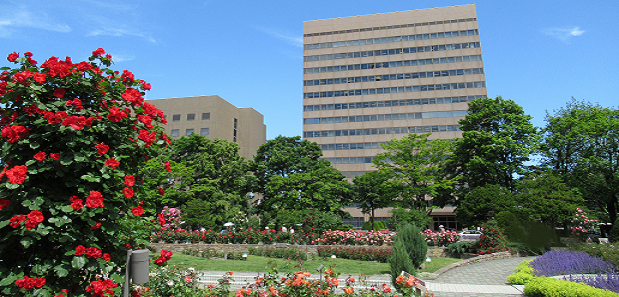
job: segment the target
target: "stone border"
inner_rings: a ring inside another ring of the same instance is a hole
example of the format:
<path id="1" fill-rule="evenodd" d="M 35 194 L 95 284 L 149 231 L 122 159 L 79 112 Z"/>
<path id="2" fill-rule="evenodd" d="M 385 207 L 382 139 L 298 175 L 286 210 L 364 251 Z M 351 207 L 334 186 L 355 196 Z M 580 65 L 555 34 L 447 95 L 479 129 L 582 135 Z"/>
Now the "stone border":
<path id="1" fill-rule="evenodd" d="M 450 270 L 455 268 L 477 263 L 487 261 L 517 257 L 521 256 L 517 253 L 513 253 L 508 251 L 506 252 L 500 252 L 496 253 L 477 256 L 472 258 L 457 262 L 450 265 L 444 267 L 431 274 L 424 279 L 436 279 L 440 275 Z"/>

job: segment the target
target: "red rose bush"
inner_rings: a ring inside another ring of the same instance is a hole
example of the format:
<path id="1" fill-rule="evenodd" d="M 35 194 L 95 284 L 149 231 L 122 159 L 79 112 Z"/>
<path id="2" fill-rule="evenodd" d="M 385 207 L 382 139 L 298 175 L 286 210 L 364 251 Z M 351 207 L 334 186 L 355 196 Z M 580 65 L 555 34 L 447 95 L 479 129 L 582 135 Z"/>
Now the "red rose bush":
<path id="1" fill-rule="evenodd" d="M 142 248 L 146 242 L 126 226 L 146 226 L 154 218 L 146 218 L 141 201 L 146 193 L 138 169 L 158 146 L 167 146 L 168 141 L 158 123 L 165 123 L 164 114 L 142 97 L 151 86 L 126 70 L 121 72 L 108 69 L 113 60 L 103 49 L 97 49 L 87 61 L 75 63 L 68 57 L 63 60 L 53 56 L 38 66 L 31 53 L 10 53 L 7 60 L 16 64 L 15 68 L 0 67 L 0 239 L 0 296 L 110 296 L 119 293 L 123 282 L 127 247 Z M 161 170 L 166 170 L 166 164 L 161 164 Z M 161 259 L 170 259 L 168 253 Z"/>

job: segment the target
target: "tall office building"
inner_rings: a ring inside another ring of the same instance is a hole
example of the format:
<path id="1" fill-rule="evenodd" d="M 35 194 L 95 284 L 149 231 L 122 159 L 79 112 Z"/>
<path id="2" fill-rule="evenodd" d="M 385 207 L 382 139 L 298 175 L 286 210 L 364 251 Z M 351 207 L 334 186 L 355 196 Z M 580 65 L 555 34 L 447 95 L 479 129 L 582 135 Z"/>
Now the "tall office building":
<path id="1" fill-rule="evenodd" d="M 263 115 L 252 108 L 238 108 L 216 95 L 210 96 L 201 96 L 147 100 L 165 113 L 168 124 L 164 126 L 165 132 L 174 138 L 191 135 L 193 133 L 213 139 L 218 138 L 238 143 L 240 148 L 239 155 L 251 160 L 260 146 L 266 142 L 266 126 L 263 121 Z"/>
<path id="2" fill-rule="evenodd" d="M 381 152 L 380 144 L 410 133 L 432 133 L 431 139 L 449 139 L 462 136 L 457 122 L 464 117 L 468 108 L 468 102 L 476 98 L 487 96 L 476 13 L 474 4 L 448 7 L 329 19 L 304 22 L 303 105 L 303 137 L 320 145 L 326 158 L 348 178 L 376 169 L 371 162 L 376 154 Z M 361 218 L 360 212 L 352 215 Z"/>

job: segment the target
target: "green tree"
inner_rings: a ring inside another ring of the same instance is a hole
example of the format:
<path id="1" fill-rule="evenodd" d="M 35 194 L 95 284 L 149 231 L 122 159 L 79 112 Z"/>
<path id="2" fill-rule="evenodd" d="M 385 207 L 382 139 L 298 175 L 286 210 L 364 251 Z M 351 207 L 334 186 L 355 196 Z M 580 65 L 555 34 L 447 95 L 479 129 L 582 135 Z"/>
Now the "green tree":
<path id="1" fill-rule="evenodd" d="M 2 170 L 0 180 L 0 296 L 53 296 L 61 294 L 61 290 L 68 289 L 71 296 L 92 296 L 94 288 L 119 292 L 122 281 L 128 248 L 143 248 L 148 241 L 143 235 L 147 233 L 152 217 L 145 217 L 141 201 L 146 191 L 138 170 L 146 158 L 151 157 L 156 153 L 155 147 L 167 145 L 166 136 L 158 124 L 165 121 L 163 113 L 143 99 L 144 91 L 150 89 L 149 83 L 136 79 L 130 71 L 117 72 L 110 69 L 111 57 L 98 48 L 87 61 L 74 63 L 67 57 L 64 61 L 53 56 L 38 67 L 31 53 L 9 55 L 8 60 L 19 65 L 13 69 L 7 67 L 0 69 L 0 99 L 2 106 L 0 125 L 0 159 Z"/>
<path id="2" fill-rule="evenodd" d="M 410 134 L 399 140 L 395 139 L 381 145 L 385 152 L 376 155 L 373 162 L 380 172 L 386 175 L 390 178 L 387 184 L 398 191 L 402 207 L 423 210 L 427 205 L 426 200 L 431 197 L 436 197 L 441 189 L 451 189 L 453 184 L 457 183 L 457 178 L 445 178 L 442 173 L 447 159 L 450 153 L 448 140 L 428 140 L 429 134 Z"/>
<path id="3" fill-rule="evenodd" d="M 407 209 L 399 207 L 388 211 L 393 215 L 388 218 L 388 223 L 393 227 L 391 228 L 396 228 L 401 225 L 406 224 L 411 224 L 415 225 L 418 229 L 426 229 L 433 219 L 429 216 L 429 212 L 424 210 L 411 209 Z"/>
<path id="4" fill-rule="evenodd" d="M 379 209 L 387 207 L 391 205 L 393 201 L 397 196 L 397 192 L 395 192 L 391 186 L 389 176 L 383 172 L 377 171 L 369 171 L 362 175 L 355 176 L 353 182 L 355 193 L 355 201 L 361 209 L 363 213 L 370 214 L 370 219 L 371 229 L 374 230 L 375 209 Z"/>
<path id="5" fill-rule="evenodd" d="M 477 187 L 491 184 L 498 185 L 511 191 L 515 189 L 517 175 L 525 174 L 525 162 L 529 161 L 529 156 L 536 151 L 539 138 L 537 130 L 531 123 L 532 116 L 524 114 L 523 108 L 513 101 L 497 97 L 496 99 L 488 98 L 475 99 L 469 103 L 468 114 L 460 121 L 463 137 L 455 140 L 455 150 L 450 161 L 450 168 L 455 175 L 461 176 L 463 185 L 460 189 L 459 197 L 464 197 L 467 191 L 472 190 Z"/>
<path id="6" fill-rule="evenodd" d="M 279 136 L 275 139 L 268 141 L 259 148 L 254 159 L 254 167 L 255 175 L 258 179 L 258 191 L 264 195 L 257 208 L 262 212 L 273 212 L 279 209 L 314 209 L 323 211 L 340 213 L 342 207 L 350 201 L 352 194 L 352 190 L 350 185 L 339 171 L 332 167 L 328 161 L 319 159 L 322 155 L 320 148 L 316 143 L 305 140 L 301 140 L 300 136 L 292 137 Z"/>
<path id="7" fill-rule="evenodd" d="M 611 108 L 606 108 L 586 102 L 570 101 L 567 106 L 556 111 L 554 115 L 547 114 L 546 119 L 547 124 L 543 130 L 545 136 L 543 150 L 545 164 L 549 166 L 570 186 L 578 188 L 590 205 L 604 211 L 611 222 L 616 220 L 619 207 L 619 110 Z"/>
<path id="8" fill-rule="evenodd" d="M 505 210 L 512 211 L 516 211 L 516 204 L 512 192 L 505 188 L 498 185 L 487 185 L 477 187 L 470 191 L 460 204 L 456 210 L 456 217 L 459 222 L 465 225 L 472 226 L 478 225 L 492 218 L 500 212 Z"/>
<path id="9" fill-rule="evenodd" d="M 519 206 L 519 213 L 522 219 L 530 221 L 541 221 L 550 226 L 554 226 L 559 223 L 566 227 L 573 216 L 574 209 L 584 206 L 584 200 L 577 189 L 568 187 L 558 176 L 554 175 L 550 170 L 546 172 L 532 173 L 524 177 L 517 185 L 517 192 L 514 196 Z"/>
<path id="10" fill-rule="evenodd" d="M 154 204 L 156 209 L 160 209 L 164 206 L 179 207 L 188 210 L 183 213 L 183 219 L 189 225 L 194 227 L 203 226 L 221 225 L 237 217 L 239 212 L 245 212 L 248 208 L 248 202 L 246 196 L 255 183 L 255 179 L 250 170 L 250 163 L 238 154 L 239 149 L 238 144 L 220 139 L 210 139 L 192 133 L 190 136 L 173 140 L 168 150 L 162 152 L 160 157 L 151 160 L 143 170 L 149 177 L 147 183 L 158 185 L 163 190 L 164 196 L 159 191 L 151 193 L 149 201 Z M 160 164 L 162 159 L 170 159 L 170 171 L 157 170 L 157 164 Z M 206 209 L 198 211 L 193 210 L 195 205 L 200 205 Z M 206 210 L 210 219 L 204 222 Z"/>

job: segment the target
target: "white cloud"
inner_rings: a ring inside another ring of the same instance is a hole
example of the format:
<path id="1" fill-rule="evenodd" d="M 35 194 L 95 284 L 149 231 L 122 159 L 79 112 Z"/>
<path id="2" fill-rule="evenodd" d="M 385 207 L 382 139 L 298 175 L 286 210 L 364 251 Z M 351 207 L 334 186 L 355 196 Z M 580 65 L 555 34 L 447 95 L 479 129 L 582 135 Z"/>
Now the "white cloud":
<path id="1" fill-rule="evenodd" d="M 257 29 L 269 35 L 273 36 L 286 42 L 296 47 L 303 47 L 303 38 L 301 37 L 292 36 L 278 31 L 259 27 L 257 27 Z"/>
<path id="2" fill-rule="evenodd" d="M 584 34 L 585 32 L 584 30 L 580 29 L 581 28 L 576 26 L 574 27 L 552 28 L 550 28 L 542 30 L 542 33 L 549 36 L 556 38 L 566 43 L 569 43 L 572 37 L 580 36 Z"/>
<path id="3" fill-rule="evenodd" d="M 28 28 L 33 28 L 64 33 L 72 31 L 71 27 L 65 24 L 60 23 L 49 17 L 45 12 L 39 11 L 31 11 L 30 8 L 23 5 L 19 6 L 4 5 L 0 5 L 0 30 L 0 36 L 8 37 L 13 30 L 10 29 L 19 27 Z"/>
<path id="4" fill-rule="evenodd" d="M 133 55 L 128 55 L 116 54 L 110 53 L 110 55 L 112 56 L 112 60 L 115 64 L 116 63 L 127 61 L 130 61 L 135 59 L 135 56 Z"/>
<path id="5" fill-rule="evenodd" d="M 108 28 L 104 30 L 102 29 L 96 29 L 88 33 L 87 36 L 98 36 L 102 35 L 113 36 L 119 37 L 117 36 L 134 36 L 139 37 L 145 39 L 150 42 L 155 43 L 157 43 L 155 39 L 152 37 L 145 34 L 124 29 L 118 28 Z"/>

